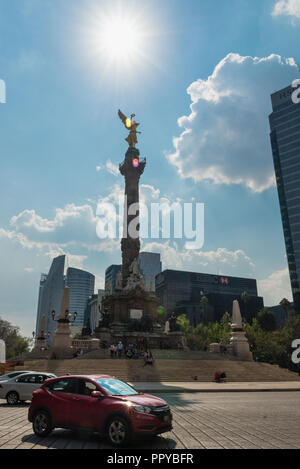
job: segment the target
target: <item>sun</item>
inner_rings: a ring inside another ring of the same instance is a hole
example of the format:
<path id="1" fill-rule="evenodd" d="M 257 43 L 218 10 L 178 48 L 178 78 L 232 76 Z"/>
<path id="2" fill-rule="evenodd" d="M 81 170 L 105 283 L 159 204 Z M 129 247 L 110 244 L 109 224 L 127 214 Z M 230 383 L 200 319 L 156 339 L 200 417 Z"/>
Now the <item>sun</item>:
<path id="1" fill-rule="evenodd" d="M 152 10 L 145 2 L 116 0 L 108 0 L 102 9 L 96 3 L 84 11 L 79 9 L 78 20 L 80 24 L 76 41 L 79 46 L 78 50 L 83 60 L 88 60 L 97 71 L 101 70 L 101 74 L 113 81 L 123 79 L 125 72 L 127 78 L 145 70 L 151 71 L 160 67 L 158 54 L 160 50 L 159 43 L 159 35 L 162 34 L 159 21 L 154 19 Z"/>
<path id="2" fill-rule="evenodd" d="M 99 21 L 96 41 L 97 45 L 98 53 L 102 55 L 108 62 L 112 62 L 118 65 L 131 65 L 140 60 L 144 53 L 145 41 L 144 42 L 145 32 L 139 26 L 136 20 L 125 15 L 118 14 L 113 16 L 103 16 Z"/>
<path id="3" fill-rule="evenodd" d="M 102 52 L 109 58 L 114 61 L 128 62 L 128 61 L 132 62 L 139 55 L 142 48 L 142 37 L 141 32 L 134 22 L 128 18 L 114 18 L 106 19 L 103 23 L 99 35 L 99 45 Z"/>

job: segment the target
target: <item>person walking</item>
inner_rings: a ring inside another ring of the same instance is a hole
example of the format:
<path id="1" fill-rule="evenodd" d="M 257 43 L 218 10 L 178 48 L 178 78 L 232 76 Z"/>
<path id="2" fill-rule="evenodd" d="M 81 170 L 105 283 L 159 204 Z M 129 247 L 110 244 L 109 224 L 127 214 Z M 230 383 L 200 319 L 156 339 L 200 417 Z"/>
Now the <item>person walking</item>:
<path id="1" fill-rule="evenodd" d="M 117 346 L 118 354 L 118 358 L 121 358 L 122 356 L 124 346 L 123 345 L 122 341 L 119 341 L 118 345 Z"/>

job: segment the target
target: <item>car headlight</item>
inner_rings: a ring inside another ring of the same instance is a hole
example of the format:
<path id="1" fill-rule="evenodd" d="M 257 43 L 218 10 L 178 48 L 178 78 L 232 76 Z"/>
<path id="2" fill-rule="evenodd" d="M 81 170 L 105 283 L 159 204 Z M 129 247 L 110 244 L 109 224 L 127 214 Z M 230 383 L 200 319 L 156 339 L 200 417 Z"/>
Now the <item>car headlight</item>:
<path id="1" fill-rule="evenodd" d="M 150 414 L 152 410 L 151 407 L 139 405 L 133 407 L 135 411 L 139 413 Z"/>

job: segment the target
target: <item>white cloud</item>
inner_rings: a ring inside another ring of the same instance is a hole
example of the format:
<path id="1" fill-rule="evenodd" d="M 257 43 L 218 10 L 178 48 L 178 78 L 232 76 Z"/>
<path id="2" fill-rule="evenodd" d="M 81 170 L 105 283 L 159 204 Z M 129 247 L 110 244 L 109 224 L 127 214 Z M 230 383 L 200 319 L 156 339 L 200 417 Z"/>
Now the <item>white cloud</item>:
<path id="1" fill-rule="evenodd" d="M 113 253 L 120 248 L 120 239 L 99 239 L 96 232 L 98 217 L 94 214 L 94 210 L 90 205 L 76 206 L 72 203 L 62 208 L 56 209 L 53 219 L 42 218 L 33 210 L 25 210 L 19 214 L 11 218 L 11 224 L 14 230 L 7 230 L 0 227 L 0 239 L 5 238 L 10 240 L 16 242 L 24 248 L 33 250 L 34 249 L 52 258 L 62 254 L 67 254 L 74 259 L 74 267 L 82 268 L 83 263 L 87 256 L 82 256 L 81 251 Z M 121 196 L 121 186 L 115 185 L 109 196 L 98 201 L 100 205 L 107 202 L 118 203 L 118 197 Z M 78 249 L 81 253 L 77 254 Z"/>
<path id="2" fill-rule="evenodd" d="M 32 249 L 36 249 L 40 250 L 45 248 L 48 249 L 65 246 L 68 244 L 66 244 L 60 243 L 62 244 L 47 242 L 48 241 L 43 242 L 33 241 L 29 239 L 22 233 L 14 231 L 10 231 L 2 228 L 0 228 L 0 238 L 9 240 L 17 242 L 18 244 L 24 248 L 31 250 Z"/>
<path id="3" fill-rule="evenodd" d="M 47 251 L 45 254 L 49 259 L 51 261 L 56 257 L 62 255 L 66 255 L 67 261 L 67 266 L 73 267 L 74 268 L 83 269 L 84 267 L 84 262 L 87 258 L 89 256 L 83 255 L 79 255 L 73 254 L 58 246 L 55 248 L 53 248 Z"/>
<path id="4" fill-rule="evenodd" d="M 298 68 L 293 59 L 284 59 L 274 54 L 264 58 L 259 58 L 230 53 L 215 67 L 213 74 L 205 80 L 199 79 L 191 84 L 187 91 L 191 98 L 191 114 L 178 119 L 178 124 L 183 130 L 179 138 L 173 138 L 174 152 L 166 154 L 167 160 L 177 168 L 179 175 L 183 178 L 191 178 L 195 181 L 209 181 L 215 184 L 243 184 L 255 192 L 260 192 L 274 185 L 275 183 L 269 135 L 268 115 L 271 111 L 270 94 L 292 82 L 298 75 Z"/>
<path id="5" fill-rule="evenodd" d="M 78 255 L 68 252 L 68 246 L 70 247 L 75 243 L 53 243 L 45 241 L 46 242 L 38 242 L 29 240 L 24 234 L 13 231 L 9 231 L 2 228 L 0 228 L 0 239 L 4 240 L 8 240 L 19 246 L 28 250 L 35 251 L 35 255 L 39 256 L 40 255 L 45 256 L 51 260 L 55 257 L 63 254 L 67 255 L 69 261 L 71 266 L 78 268 L 83 268 L 83 263 L 88 257 L 84 255 Z M 35 269 L 32 267 L 24 267 L 25 272 L 33 272 Z"/>
<path id="6" fill-rule="evenodd" d="M 98 289 L 104 289 L 105 280 L 104 277 L 97 275 L 95 275 L 95 291 L 97 292 Z"/>
<path id="7" fill-rule="evenodd" d="M 16 325 L 21 327 L 23 334 L 30 335 L 35 326 L 38 297 L 40 274 L 48 272 L 53 258 L 58 255 L 66 254 L 68 261 L 68 266 L 87 270 L 93 273 L 101 274 L 109 264 L 110 260 L 102 248 L 98 250 L 102 253 L 93 252 L 92 257 L 93 263 L 97 266 L 93 269 L 89 263 L 89 254 L 87 249 L 72 242 L 68 243 L 52 243 L 44 238 L 44 241 L 33 241 L 20 232 L 0 228 L 0 253 L 2 269 L 0 269 L 1 298 L 0 311 L 0 316 Z M 114 257 L 116 249 L 108 256 L 112 256 L 113 262 L 117 263 Z M 51 233 L 42 233 L 43 238 L 53 234 Z M 98 285 L 101 286 L 101 280 Z"/>
<path id="8" fill-rule="evenodd" d="M 106 197 L 99 198 L 97 202 L 93 201 L 78 206 L 73 203 L 69 204 L 62 208 L 56 208 L 52 218 L 46 218 L 41 216 L 33 209 L 27 209 L 12 217 L 10 221 L 11 231 L 0 227 L 0 238 L 3 237 L 16 241 L 22 246 L 27 249 L 36 249 L 48 253 L 53 256 L 68 252 L 76 248 L 99 252 L 112 252 L 120 248 L 120 243 L 119 238 L 115 239 L 99 239 L 96 230 L 100 215 L 97 217 L 97 208 L 105 206 L 105 204 L 114 204 L 121 231 L 123 227 L 122 219 L 118 216 L 122 213 L 124 205 L 124 189 L 121 184 L 116 183 L 111 189 L 109 193 Z M 160 198 L 160 190 L 150 185 L 142 184 L 140 188 L 140 201 L 149 205 L 153 200 L 154 202 L 168 200 L 164 197 Z M 114 213 L 107 213 L 108 220 L 115 221 Z M 97 207 L 92 207 L 91 203 L 97 203 Z M 79 259 L 77 262 L 81 263 L 84 261 Z"/>
<path id="9" fill-rule="evenodd" d="M 258 280 L 258 291 L 260 295 L 264 297 L 264 301 L 265 305 L 270 306 L 278 305 L 280 301 L 284 298 L 286 298 L 290 301 L 292 301 L 292 295 L 289 274 L 287 266 L 285 269 L 279 270 L 272 273 L 265 279 L 261 280 Z"/>
<path id="10" fill-rule="evenodd" d="M 95 222 L 95 218 L 93 212 L 92 207 L 89 205 L 76 206 L 75 204 L 68 204 L 63 208 L 57 208 L 55 211 L 55 216 L 53 220 L 48 220 L 43 218 L 36 214 L 34 210 L 25 210 L 18 215 L 11 218 L 11 225 L 15 226 L 17 229 L 21 226 L 22 227 L 31 227 L 40 232 L 45 232 L 54 231 L 56 228 L 61 227 L 67 222 L 72 219 L 75 220 L 79 220 L 83 218 L 87 219 L 88 221 Z"/>
<path id="11" fill-rule="evenodd" d="M 46 242 L 51 243 L 55 242 L 60 244 L 65 243 L 77 242 L 81 240 L 96 240 L 96 228 L 97 218 L 94 214 L 93 208 L 87 204 L 80 206 L 73 204 L 68 204 L 63 208 L 57 208 L 53 219 L 42 218 L 33 210 L 25 210 L 16 216 L 13 216 L 10 221 L 11 225 L 19 236 L 26 236 L 31 240 L 41 243 Z"/>
<path id="12" fill-rule="evenodd" d="M 108 172 L 115 176 L 119 176 L 119 170 L 118 166 L 117 166 L 110 161 L 112 160 L 108 160 L 106 163 L 106 168 Z"/>
<path id="13" fill-rule="evenodd" d="M 160 191 L 159 189 L 155 189 L 153 186 L 145 184 L 141 184 L 140 187 L 140 202 L 144 203 L 145 204 L 152 203 L 150 202 L 155 201 L 157 203 L 160 196 Z"/>
<path id="14" fill-rule="evenodd" d="M 298 18 L 300 18 L 300 0 L 281 0 L 277 1 L 272 12 L 272 16 L 277 16 L 281 15 L 290 16 Z"/>
<path id="15" fill-rule="evenodd" d="M 102 165 L 97 165 L 96 168 L 97 173 L 98 172 L 102 170 L 103 169 Z"/>
<path id="16" fill-rule="evenodd" d="M 11 229 L 0 227 L 0 254 L 4 268 L 0 270 L 1 296 L 0 315 L 22 327 L 22 332 L 28 334 L 35 328 L 35 324 L 39 282 L 41 272 L 48 272 L 53 258 L 64 253 L 68 260 L 68 266 L 88 270 L 97 275 L 97 288 L 103 287 L 104 281 L 102 274 L 109 263 L 118 263 L 120 259 L 120 240 L 100 240 L 96 234 L 96 226 L 98 219 L 94 214 L 95 210 L 88 202 L 82 205 L 69 204 L 62 208 L 55 209 L 52 217 L 48 218 L 39 214 L 34 210 L 24 210 L 11 218 Z M 117 185 L 112 188 L 109 198 L 116 199 L 122 191 L 121 187 Z M 18 295 L 14 295 L 17 290 Z"/>
<path id="17" fill-rule="evenodd" d="M 156 242 L 142 243 L 142 250 L 148 252 L 160 252 L 163 266 L 163 270 L 169 269 L 182 270 L 215 274 L 225 275 L 254 277 L 254 265 L 251 259 L 247 256 L 243 250 L 230 251 L 225 248 L 219 248 L 215 251 L 180 250 L 178 246 L 175 242 L 165 241 L 167 242 Z"/>

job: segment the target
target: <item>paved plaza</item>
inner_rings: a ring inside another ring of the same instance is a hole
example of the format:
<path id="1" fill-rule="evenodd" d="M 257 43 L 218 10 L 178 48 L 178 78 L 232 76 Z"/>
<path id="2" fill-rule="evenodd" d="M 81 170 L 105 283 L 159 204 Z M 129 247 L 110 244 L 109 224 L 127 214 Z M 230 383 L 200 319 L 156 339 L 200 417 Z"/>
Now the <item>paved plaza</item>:
<path id="1" fill-rule="evenodd" d="M 249 449 L 253 448 L 274 449 L 291 449 L 300 448 L 300 392 L 240 392 L 228 393 L 165 393 L 160 395 L 171 405 L 174 418 L 173 431 L 145 442 L 141 441 L 134 443 L 130 448 L 165 449 Z M 31 423 L 27 421 L 28 405 L 9 407 L 4 400 L 0 400 L 0 449 L 111 449 L 106 441 L 97 436 L 84 433 L 78 433 L 65 430 L 56 430 L 46 439 L 37 438 L 33 433 Z"/>

